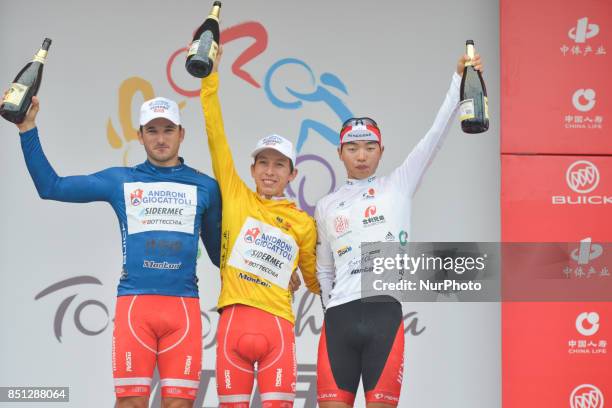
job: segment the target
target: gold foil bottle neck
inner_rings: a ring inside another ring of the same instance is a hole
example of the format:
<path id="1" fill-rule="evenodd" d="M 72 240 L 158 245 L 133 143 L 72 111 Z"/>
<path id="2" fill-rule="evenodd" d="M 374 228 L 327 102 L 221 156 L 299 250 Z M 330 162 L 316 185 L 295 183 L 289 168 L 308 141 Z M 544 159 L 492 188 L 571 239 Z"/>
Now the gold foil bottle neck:
<path id="1" fill-rule="evenodd" d="M 35 62 L 39 62 L 44 64 L 46 60 L 48 53 L 49 52 L 43 49 L 40 49 L 34 57 L 33 60 Z"/>
<path id="2" fill-rule="evenodd" d="M 211 10 L 210 14 L 209 14 L 208 18 L 211 18 L 219 22 L 220 11 L 221 7 L 220 5 L 214 5 Z"/>
<path id="3" fill-rule="evenodd" d="M 473 65 L 472 61 L 475 55 L 475 48 L 473 44 L 467 44 L 466 47 L 466 53 L 470 59 L 471 60 L 466 61 L 465 64 L 466 68 L 467 66 L 471 66 Z"/>

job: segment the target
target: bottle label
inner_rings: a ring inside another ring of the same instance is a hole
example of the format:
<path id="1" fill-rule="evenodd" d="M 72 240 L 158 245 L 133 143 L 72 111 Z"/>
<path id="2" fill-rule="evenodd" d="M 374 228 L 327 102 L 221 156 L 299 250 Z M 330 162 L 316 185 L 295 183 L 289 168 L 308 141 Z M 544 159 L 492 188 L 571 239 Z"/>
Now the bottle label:
<path id="1" fill-rule="evenodd" d="M 200 41 L 199 39 L 194 41 L 193 41 L 190 47 L 187 55 L 188 57 L 197 53 Z"/>
<path id="2" fill-rule="evenodd" d="M 19 106 L 23 100 L 29 87 L 18 83 L 13 83 L 7 92 L 6 96 L 3 99 L 3 103 L 8 103 Z"/>
<path id="3" fill-rule="evenodd" d="M 474 106 L 474 100 L 472 99 L 466 99 L 460 102 L 460 120 L 462 121 L 472 119 L 475 117 Z"/>
<path id="4" fill-rule="evenodd" d="M 45 50 L 40 49 L 34 57 L 33 60 L 33 62 L 39 62 L 43 64 L 46 62 L 46 59 L 48 52 Z"/>
<path id="5" fill-rule="evenodd" d="M 484 107 L 485 117 L 488 121 L 489 117 L 488 104 L 488 100 L 487 96 L 483 96 Z"/>
<path id="6" fill-rule="evenodd" d="M 218 53 L 218 49 L 219 47 L 216 41 L 212 41 L 212 42 L 208 56 L 213 61 L 215 61 Z"/>
<path id="7" fill-rule="evenodd" d="M 214 51 L 214 56 L 216 56 L 217 51 L 218 47 L 215 41 L 214 41 L 212 32 L 209 30 L 205 30 L 202 34 L 199 39 L 199 46 L 197 50 L 198 58 L 202 58 L 204 60 L 210 57 L 214 61 L 211 55 Z"/>

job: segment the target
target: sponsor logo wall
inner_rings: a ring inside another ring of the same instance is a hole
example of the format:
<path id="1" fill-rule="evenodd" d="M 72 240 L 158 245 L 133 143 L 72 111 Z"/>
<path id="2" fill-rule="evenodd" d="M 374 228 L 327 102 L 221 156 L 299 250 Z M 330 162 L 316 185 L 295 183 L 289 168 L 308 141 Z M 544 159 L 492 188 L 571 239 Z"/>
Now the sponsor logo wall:
<path id="1" fill-rule="evenodd" d="M 612 86 L 612 79 L 609 74 L 612 55 L 612 3 L 598 0 L 557 2 L 552 0 L 545 0 L 532 4 L 525 1 L 502 0 L 500 4 L 502 21 L 501 26 L 502 85 L 503 89 L 502 108 L 502 153 L 566 154 L 612 154 L 609 124 L 612 117 L 612 101 L 609 91 Z M 525 7 L 531 11 L 525 14 Z"/>
<path id="2" fill-rule="evenodd" d="M 559 268 L 548 268 L 540 296 L 531 297 L 528 302 L 516 298 L 503 304 L 502 330 L 503 346 L 503 406 L 508 408 L 542 406 L 603 408 L 612 397 L 612 358 L 609 351 L 610 323 L 612 303 L 595 301 L 610 284 L 609 245 L 612 239 L 612 140 L 608 125 L 612 110 L 608 91 L 612 85 L 609 73 L 612 41 L 612 3 L 594 0 L 560 3 L 548 0 L 532 3 L 525 1 L 501 0 L 502 108 L 502 240 L 509 242 L 565 243 L 570 248 Z M 537 259 L 539 246 L 533 245 L 516 256 Z M 548 299 L 543 290 L 563 288 L 563 295 Z M 506 282 L 510 281 L 513 259 L 503 263 Z M 544 268 L 531 265 L 529 269 L 540 276 Z M 536 281 L 526 277 L 522 285 L 536 285 Z M 514 279 L 513 291 L 522 284 Z"/>

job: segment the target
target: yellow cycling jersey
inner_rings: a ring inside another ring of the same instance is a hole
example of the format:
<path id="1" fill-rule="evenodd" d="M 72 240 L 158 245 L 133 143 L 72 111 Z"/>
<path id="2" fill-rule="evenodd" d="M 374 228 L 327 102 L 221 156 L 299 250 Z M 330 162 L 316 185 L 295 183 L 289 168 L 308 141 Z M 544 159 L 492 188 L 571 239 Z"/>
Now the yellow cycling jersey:
<path id="1" fill-rule="evenodd" d="M 316 229 L 314 221 L 307 213 L 297 208 L 294 202 L 286 199 L 266 199 L 247 187 L 236 171 L 226 136 L 217 92 L 219 80 L 216 72 L 202 80 L 201 98 L 214 174 L 219 184 L 222 197 L 222 233 L 220 270 L 222 283 L 220 297 L 217 305 L 219 309 L 232 304 L 243 304 L 259 308 L 295 323 L 291 305 L 291 294 L 287 287 L 292 272 L 299 267 L 307 288 L 314 293 L 319 293 L 319 286 L 316 276 Z"/>

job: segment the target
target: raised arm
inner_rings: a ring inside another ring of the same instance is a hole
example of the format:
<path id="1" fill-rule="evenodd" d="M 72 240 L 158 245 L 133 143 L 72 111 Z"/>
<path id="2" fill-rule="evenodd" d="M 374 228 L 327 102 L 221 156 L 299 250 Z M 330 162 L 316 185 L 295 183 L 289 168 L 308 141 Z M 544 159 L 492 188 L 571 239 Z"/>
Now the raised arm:
<path id="1" fill-rule="evenodd" d="M 465 55 L 458 60 L 457 66 L 444 100 L 435 118 L 433 125 L 426 134 L 413 149 L 401 165 L 392 172 L 390 177 L 402 186 L 402 191 L 407 192 L 411 197 L 415 192 L 419 185 L 426 170 L 441 147 L 446 137 L 459 103 L 461 78 L 465 62 L 469 60 L 469 56 Z M 473 62 L 476 69 L 482 71 L 482 66 L 479 55 L 476 55 Z"/>
<path id="2" fill-rule="evenodd" d="M 236 171 L 230 149 L 225 132 L 219 99 L 217 91 L 219 85 L 218 66 L 222 52 L 221 47 L 211 75 L 202 79 L 201 86 L 201 103 L 204 115 L 209 148 L 211 156 L 213 171 L 216 179 L 218 180 L 221 191 L 224 195 L 243 183 Z"/>
<path id="3" fill-rule="evenodd" d="M 112 185 L 109 181 L 109 169 L 89 175 L 62 177 L 58 176 L 45 155 L 40 142 L 35 121 L 36 116 L 39 110 L 39 99 L 35 97 L 23 123 L 17 125 L 20 131 L 21 145 L 27 167 L 41 198 L 67 202 L 78 202 L 109 201 L 112 193 Z"/>

